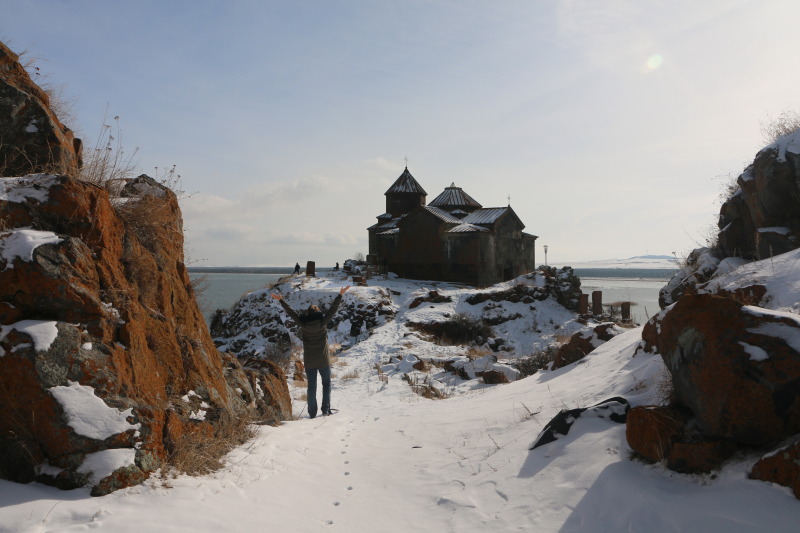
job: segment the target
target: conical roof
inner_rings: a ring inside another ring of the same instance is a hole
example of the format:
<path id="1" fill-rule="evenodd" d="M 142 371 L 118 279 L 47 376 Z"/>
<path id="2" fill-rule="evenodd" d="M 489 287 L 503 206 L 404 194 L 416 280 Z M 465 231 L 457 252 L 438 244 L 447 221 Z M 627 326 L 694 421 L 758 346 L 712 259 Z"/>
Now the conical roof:
<path id="1" fill-rule="evenodd" d="M 472 211 L 476 209 L 480 209 L 482 206 L 461 188 L 452 183 L 450 187 L 445 188 L 443 192 L 427 205 L 437 207 L 446 211 L 453 211 L 459 209 L 467 211 Z"/>
<path id="2" fill-rule="evenodd" d="M 385 195 L 396 193 L 410 193 L 427 195 L 426 191 L 425 191 L 410 173 L 407 166 L 402 174 L 386 192 Z"/>

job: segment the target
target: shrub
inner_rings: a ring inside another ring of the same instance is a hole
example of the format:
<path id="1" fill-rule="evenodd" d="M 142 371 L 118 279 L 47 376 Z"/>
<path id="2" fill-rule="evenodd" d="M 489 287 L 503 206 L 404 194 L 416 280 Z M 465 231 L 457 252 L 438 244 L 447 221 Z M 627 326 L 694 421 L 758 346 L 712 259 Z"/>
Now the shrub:
<path id="1" fill-rule="evenodd" d="M 480 338 L 485 339 L 493 336 L 491 328 L 481 319 L 462 313 L 456 313 L 449 320 L 444 322 L 424 323 L 409 323 L 410 326 L 417 330 L 435 337 L 441 344 L 450 345 L 456 345 L 474 343 Z"/>
<path id="2" fill-rule="evenodd" d="M 534 374 L 540 370 L 548 368 L 550 364 L 554 361 L 559 349 L 558 345 L 552 345 L 530 355 L 518 359 L 513 365 L 520 371 L 522 377 L 526 377 Z"/>
<path id="3" fill-rule="evenodd" d="M 254 437 L 256 432 L 252 423 L 252 419 L 247 416 L 233 417 L 229 415 L 221 418 L 215 427 L 212 435 L 205 437 L 189 433 L 184 435 L 174 443 L 167 462 L 176 471 L 190 475 L 202 475 L 215 471 L 223 466 L 222 458 L 235 447 L 243 444 Z"/>
<path id="4" fill-rule="evenodd" d="M 767 120 L 760 122 L 762 136 L 765 142 L 769 144 L 773 143 L 780 137 L 786 134 L 796 132 L 800 127 L 800 114 L 792 109 L 785 110 L 776 118 L 767 115 Z"/>

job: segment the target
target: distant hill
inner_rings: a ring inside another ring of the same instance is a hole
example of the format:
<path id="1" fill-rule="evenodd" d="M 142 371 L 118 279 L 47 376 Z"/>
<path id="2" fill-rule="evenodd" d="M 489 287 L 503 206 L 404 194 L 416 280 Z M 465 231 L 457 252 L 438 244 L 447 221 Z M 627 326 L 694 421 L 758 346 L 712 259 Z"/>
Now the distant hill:
<path id="1" fill-rule="evenodd" d="M 595 260 L 568 262 L 564 262 L 563 265 L 583 269 L 595 268 L 612 269 L 674 269 L 678 268 L 675 257 L 670 255 L 644 255 L 625 258 Z"/>

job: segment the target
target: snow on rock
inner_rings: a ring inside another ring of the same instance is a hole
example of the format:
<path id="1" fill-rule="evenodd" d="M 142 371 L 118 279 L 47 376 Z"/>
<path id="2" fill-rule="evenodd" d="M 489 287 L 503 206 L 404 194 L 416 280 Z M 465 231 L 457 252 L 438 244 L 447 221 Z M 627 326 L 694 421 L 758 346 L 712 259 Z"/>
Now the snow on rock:
<path id="1" fill-rule="evenodd" d="M 786 253 L 762 260 L 741 264 L 735 269 L 718 270 L 713 279 L 698 288 L 698 293 L 740 295 L 747 293 L 752 293 L 759 306 L 770 309 L 787 311 L 793 313 L 800 313 L 800 248 Z"/>
<path id="2" fill-rule="evenodd" d="M 95 395 L 93 387 L 86 386 L 70 381 L 68 385 L 52 387 L 48 390 L 58 401 L 64 410 L 68 424 L 77 434 L 98 440 L 103 440 L 114 435 L 130 430 L 138 430 L 142 425 L 128 423 L 127 418 L 132 416 L 132 409 L 120 410 L 107 406 L 103 400 Z"/>
<path id="3" fill-rule="evenodd" d="M 47 351 L 58 336 L 58 330 L 55 321 L 28 320 L 24 320 L 5 326 L 0 326 L 0 342 L 13 330 L 28 334 L 33 340 L 35 350 L 42 352 Z M 0 348 L 0 357 L 2 354 L 2 348 Z"/>
<path id="4" fill-rule="evenodd" d="M 667 284 L 659 291 L 659 304 L 662 309 L 675 302 L 686 292 L 687 288 L 695 286 L 708 280 L 713 276 L 721 260 L 714 256 L 711 250 L 707 248 L 699 248 L 692 251 L 689 255 L 684 266 L 676 272 Z"/>
<path id="5" fill-rule="evenodd" d="M 0 179 L 0 201 L 19 203 L 34 200 L 40 202 L 45 202 L 48 198 L 48 189 L 57 182 L 57 176 L 46 174 L 33 174 L 28 176 L 7 178 Z"/>
<path id="6" fill-rule="evenodd" d="M 15 258 L 19 258 L 23 261 L 30 262 L 33 258 L 33 252 L 37 247 L 48 244 L 56 244 L 62 241 L 54 232 L 48 231 L 41 231 L 24 228 L 18 228 L 0 235 L 0 259 L 5 260 L 6 268 L 13 268 L 13 262 Z"/>
<path id="7" fill-rule="evenodd" d="M 800 130 L 795 131 L 781 136 L 772 143 L 763 149 L 761 151 L 768 151 L 772 150 L 777 151 L 777 160 L 780 162 L 786 162 L 786 153 L 800 154 Z"/>
<path id="8" fill-rule="evenodd" d="M 87 454 L 82 464 L 77 470 L 80 473 L 91 474 L 94 481 L 97 482 L 109 476 L 117 470 L 123 468 L 134 465 L 136 450 L 132 448 L 120 448 L 118 449 L 109 449 Z"/>

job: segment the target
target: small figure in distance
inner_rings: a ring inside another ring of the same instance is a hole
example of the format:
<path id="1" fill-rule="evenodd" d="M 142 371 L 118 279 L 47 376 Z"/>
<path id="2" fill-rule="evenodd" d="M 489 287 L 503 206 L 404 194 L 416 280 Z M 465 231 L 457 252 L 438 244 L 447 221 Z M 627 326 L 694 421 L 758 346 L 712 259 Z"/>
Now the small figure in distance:
<path id="1" fill-rule="evenodd" d="M 317 305 L 310 305 L 304 314 L 299 314 L 288 305 L 282 295 L 274 293 L 270 296 L 279 302 L 285 311 L 299 325 L 304 351 L 303 357 L 307 382 L 307 396 L 309 417 L 314 418 L 317 413 L 317 401 L 316 397 L 317 381 L 317 374 L 321 376 L 322 388 L 322 415 L 331 415 L 330 399 L 331 385 L 331 370 L 330 353 L 327 341 L 327 325 L 335 314 L 342 300 L 344 294 L 351 286 L 341 288 L 331 307 L 323 314 Z"/>
<path id="2" fill-rule="evenodd" d="M 294 270 L 294 274 L 296 275 L 300 273 L 300 267 L 299 263 L 296 263 Z"/>
<path id="3" fill-rule="evenodd" d="M 339 264 L 337 261 L 334 268 L 334 271 L 339 271 Z"/>

